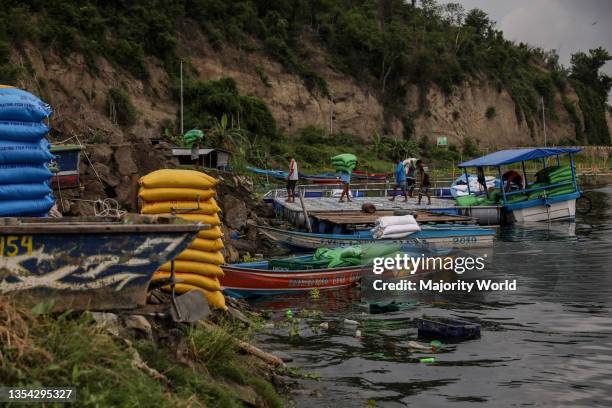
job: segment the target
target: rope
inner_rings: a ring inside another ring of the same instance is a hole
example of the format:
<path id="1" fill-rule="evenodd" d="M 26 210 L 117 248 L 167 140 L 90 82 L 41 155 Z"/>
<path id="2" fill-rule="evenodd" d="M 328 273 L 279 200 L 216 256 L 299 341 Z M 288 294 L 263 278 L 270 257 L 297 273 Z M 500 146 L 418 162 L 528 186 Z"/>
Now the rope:
<path id="1" fill-rule="evenodd" d="M 121 209 L 119 203 L 115 199 L 109 198 L 104 199 L 91 200 L 81 199 L 71 199 L 74 201 L 80 201 L 93 203 L 94 211 L 94 215 L 97 217 L 112 217 L 119 218 L 126 214 L 126 211 Z"/>

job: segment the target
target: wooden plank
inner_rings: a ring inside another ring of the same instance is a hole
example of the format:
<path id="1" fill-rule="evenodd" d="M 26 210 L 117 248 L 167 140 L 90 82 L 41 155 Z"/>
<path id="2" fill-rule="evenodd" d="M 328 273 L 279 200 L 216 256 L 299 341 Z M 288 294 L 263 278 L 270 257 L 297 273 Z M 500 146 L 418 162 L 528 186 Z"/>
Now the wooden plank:
<path id="1" fill-rule="evenodd" d="M 333 212 L 315 213 L 311 215 L 318 220 L 340 225 L 361 224 L 374 224 L 379 217 L 396 215 L 398 212 L 390 211 L 379 211 L 372 214 L 368 213 L 348 212 Z M 433 222 L 438 223 L 475 223 L 474 219 L 470 217 L 435 213 L 429 212 L 418 211 L 412 212 L 419 223 L 429 223 Z"/>

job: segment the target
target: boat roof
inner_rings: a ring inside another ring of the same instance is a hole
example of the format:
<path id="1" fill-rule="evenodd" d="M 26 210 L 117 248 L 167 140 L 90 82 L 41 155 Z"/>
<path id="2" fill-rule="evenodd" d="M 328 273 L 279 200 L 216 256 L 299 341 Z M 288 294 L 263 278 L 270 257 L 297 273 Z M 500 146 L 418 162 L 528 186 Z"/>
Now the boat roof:
<path id="1" fill-rule="evenodd" d="M 497 166 L 530 160 L 571 153 L 576 153 L 582 150 L 581 148 L 569 147 L 565 148 L 561 147 L 555 147 L 551 148 L 534 148 L 512 149 L 502 150 L 459 164 L 459 168 L 472 167 Z"/>

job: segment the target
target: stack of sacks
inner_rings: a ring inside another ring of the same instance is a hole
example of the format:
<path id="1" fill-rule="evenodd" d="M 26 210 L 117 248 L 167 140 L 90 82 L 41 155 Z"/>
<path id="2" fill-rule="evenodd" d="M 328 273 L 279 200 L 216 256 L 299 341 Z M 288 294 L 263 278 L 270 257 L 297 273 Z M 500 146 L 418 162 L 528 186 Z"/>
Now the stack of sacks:
<path id="1" fill-rule="evenodd" d="M 380 217 L 377 221 L 374 228 L 371 230 L 372 236 L 376 239 L 394 239 L 403 238 L 413 233 L 418 232 L 421 230 L 415 218 L 411 215 L 406 215 L 404 216 L 392 216 Z"/>
<path id="2" fill-rule="evenodd" d="M 553 184 L 572 180 L 572 172 L 570 166 L 551 166 L 542 169 L 536 173 L 536 180 L 540 183 L 544 183 Z"/>
<path id="3" fill-rule="evenodd" d="M 355 155 L 346 153 L 348 154 L 342 154 L 335 156 L 331 158 L 332 162 L 332 166 L 334 167 L 337 172 L 344 173 L 351 173 L 355 169 L 357 161 L 357 157 Z"/>
<path id="4" fill-rule="evenodd" d="M 375 258 L 394 257 L 396 254 L 401 252 L 401 246 L 398 244 L 366 244 L 332 249 L 326 248 L 319 248 L 313 256 L 313 260 L 318 261 L 322 260 L 328 262 L 327 267 L 331 268 L 335 267 L 344 266 L 368 265 L 373 263 Z"/>
<path id="5" fill-rule="evenodd" d="M 156 215 L 171 215 L 173 208 L 177 209 L 177 216 L 192 221 L 199 221 L 212 227 L 208 230 L 200 231 L 190 247 L 174 259 L 176 278 L 183 282 L 176 284 L 176 289 L 180 294 L 193 289 L 201 291 L 207 299 L 210 307 L 225 309 L 225 303 L 218 277 L 224 276 L 220 265 L 224 263 L 224 258 L 221 252 L 223 248 L 222 233 L 220 227 L 221 221 L 218 214 L 221 210 L 214 199 L 217 180 L 201 172 L 189 170 L 178 170 L 166 169 L 153 172 L 141 178 L 139 197 L 143 202 L 142 213 Z M 166 262 L 155 275 L 153 279 L 169 278 L 171 269 L 171 262 Z M 199 210 L 190 211 L 198 206 L 197 200 L 199 196 L 200 201 Z M 187 213 L 181 213 L 181 209 L 188 211 Z M 164 287 L 167 291 L 170 287 Z"/>
<path id="6" fill-rule="evenodd" d="M 32 94 L 16 88 L 0 85 L 0 216 L 46 216 L 55 201 L 49 184 L 52 174 L 48 168 L 48 162 L 54 156 L 49 152 L 50 143 L 44 138 L 50 129 L 42 121 L 50 116 L 52 111 L 50 107 Z"/>
<path id="7" fill-rule="evenodd" d="M 468 195 L 468 186 L 465 175 L 460 175 L 451 185 L 450 191 L 454 199 L 455 198 Z M 485 190 L 481 184 L 478 181 L 477 177 L 469 174 L 469 190 L 471 194 L 484 192 Z M 487 189 L 488 190 L 491 188 L 495 188 L 499 186 L 499 181 L 495 177 L 489 176 L 485 177 Z"/>

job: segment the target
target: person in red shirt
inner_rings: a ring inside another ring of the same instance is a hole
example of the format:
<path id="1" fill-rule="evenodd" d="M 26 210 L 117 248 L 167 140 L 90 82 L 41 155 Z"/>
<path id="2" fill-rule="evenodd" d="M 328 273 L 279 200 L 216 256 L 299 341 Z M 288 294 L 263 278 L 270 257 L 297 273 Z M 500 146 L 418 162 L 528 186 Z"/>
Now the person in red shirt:
<path id="1" fill-rule="evenodd" d="M 513 170 L 509 170 L 502 175 L 502 182 L 505 183 L 504 192 L 510 192 L 514 185 L 520 189 L 524 189 L 524 184 L 523 177 L 517 172 Z"/>

